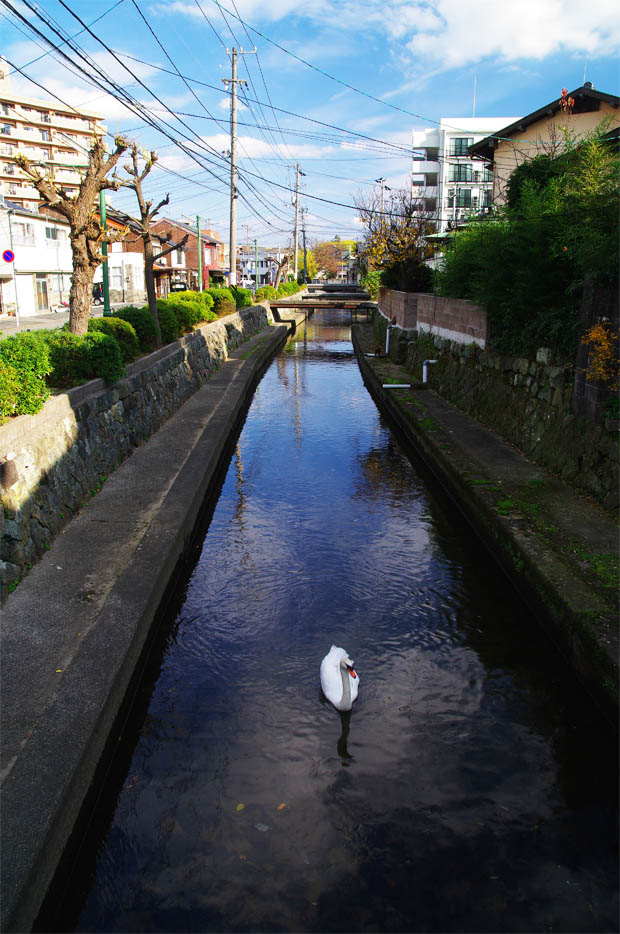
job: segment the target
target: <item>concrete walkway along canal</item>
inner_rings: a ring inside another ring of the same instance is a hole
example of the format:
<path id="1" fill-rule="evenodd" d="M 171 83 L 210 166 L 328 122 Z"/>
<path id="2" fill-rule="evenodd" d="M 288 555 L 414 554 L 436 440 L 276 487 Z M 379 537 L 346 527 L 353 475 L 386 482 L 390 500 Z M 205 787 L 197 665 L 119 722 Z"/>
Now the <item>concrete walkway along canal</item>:
<path id="1" fill-rule="evenodd" d="M 206 534 L 172 603 L 98 809 L 99 836 L 86 842 L 54 923 L 59 930 L 136 931 L 302 930 L 307 931 L 422 931 L 615 930 L 617 919 L 617 761 L 613 737 L 604 719 L 502 572 L 424 466 L 417 463 L 380 415 L 364 386 L 350 340 L 349 314 L 318 312 L 275 359 L 259 384 L 237 443 Z M 318 665 L 332 643 L 346 647 L 360 676 L 360 692 L 352 713 L 340 715 L 320 696 Z"/>

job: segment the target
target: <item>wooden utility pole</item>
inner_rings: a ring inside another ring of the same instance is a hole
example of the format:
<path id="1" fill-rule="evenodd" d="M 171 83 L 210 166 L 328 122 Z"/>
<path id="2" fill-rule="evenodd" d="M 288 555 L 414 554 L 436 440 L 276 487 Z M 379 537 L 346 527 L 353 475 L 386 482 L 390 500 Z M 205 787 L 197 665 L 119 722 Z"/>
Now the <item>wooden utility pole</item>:
<path id="1" fill-rule="evenodd" d="M 300 169 L 300 165 L 296 163 L 296 173 L 295 196 L 294 204 L 295 210 L 294 243 L 294 278 L 297 279 L 298 271 L 298 252 L 299 230 L 299 177 L 306 175 Z"/>
<path id="2" fill-rule="evenodd" d="M 232 63 L 232 73 L 231 78 L 221 79 L 226 87 L 231 86 L 231 144 L 230 155 L 231 165 L 230 188 L 230 220 L 229 243 L 229 261 L 230 265 L 229 284 L 236 285 L 237 246 L 236 235 L 236 200 L 238 196 L 237 185 L 236 140 L 237 118 L 237 84 L 248 84 L 244 79 L 237 79 L 237 54 L 255 54 L 257 49 L 246 51 L 233 47 L 231 51 L 227 50 L 227 54 L 231 55 Z"/>

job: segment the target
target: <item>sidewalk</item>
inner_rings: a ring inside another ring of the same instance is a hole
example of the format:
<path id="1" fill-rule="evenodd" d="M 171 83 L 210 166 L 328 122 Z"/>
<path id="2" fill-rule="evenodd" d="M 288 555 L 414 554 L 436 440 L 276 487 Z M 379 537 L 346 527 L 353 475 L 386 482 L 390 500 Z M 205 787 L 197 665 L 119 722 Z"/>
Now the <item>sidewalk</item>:
<path id="1" fill-rule="evenodd" d="M 69 309 L 57 312 L 48 312 L 37 314 L 33 316 L 19 316 L 19 325 L 15 316 L 0 315 L 0 333 L 6 335 L 23 331 L 46 329 L 52 329 L 60 327 L 69 321 Z M 90 318 L 103 317 L 103 306 L 97 305 L 91 305 Z M 124 303 L 117 303 L 110 306 L 112 310 L 117 308 L 124 307 Z"/>
<path id="2" fill-rule="evenodd" d="M 376 346 L 370 325 L 358 324 L 353 327 L 354 344 L 366 385 L 380 407 L 398 426 L 419 457 L 425 462 L 499 562 L 608 719 L 615 724 L 618 719 L 619 630 L 618 625 L 618 523 L 595 502 L 524 457 L 518 450 L 422 385 L 411 383 L 411 374 L 388 359 L 371 356 Z M 408 389 L 385 389 L 386 383 L 410 384 Z"/>

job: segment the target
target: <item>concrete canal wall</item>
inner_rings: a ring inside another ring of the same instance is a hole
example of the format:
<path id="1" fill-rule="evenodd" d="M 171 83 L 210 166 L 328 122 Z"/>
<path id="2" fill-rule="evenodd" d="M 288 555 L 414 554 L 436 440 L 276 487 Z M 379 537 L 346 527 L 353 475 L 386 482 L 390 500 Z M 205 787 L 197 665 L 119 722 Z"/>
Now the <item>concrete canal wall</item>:
<path id="1" fill-rule="evenodd" d="M 573 410 L 575 367 L 555 358 L 552 348 L 540 348 L 534 359 L 510 357 L 493 352 L 473 336 L 486 334 L 486 316 L 468 302 L 457 302 L 470 308 L 452 308 L 453 300 L 446 300 L 450 306 L 437 315 L 437 326 L 430 330 L 426 310 L 433 297 L 383 291 L 379 312 L 374 321 L 375 340 L 384 348 L 387 323 L 394 317 L 394 308 L 401 308 L 396 317 L 409 325 L 393 327 L 390 337 L 390 359 L 403 364 L 414 379 L 421 380 L 423 360 L 436 359 L 437 363 L 429 367 L 429 386 L 438 394 L 500 435 L 537 463 L 590 494 L 608 509 L 618 509 L 619 500 L 618 433 L 589 417 L 576 415 Z M 459 335 L 446 336 L 447 327 L 464 329 Z M 421 322 L 416 316 L 419 307 L 424 310 Z"/>
<path id="2" fill-rule="evenodd" d="M 204 325 L 188 335 L 128 366 L 127 377 L 111 385 L 100 378 L 50 398 L 38 414 L 21 416 L 0 426 L 0 479 L 3 510 L 0 514 L 0 579 L 3 598 L 48 549 L 58 533 L 119 465 L 140 445 L 150 438 L 180 406 L 204 384 L 238 346 L 273 321 L 267 302 Z"/>
<path id="3" fill-rule="evenodd" d="M 365 383 L 380 407 L 432 473 L 511 580 L 610 722 L 617 725 L 619 648 L 617 579 L 618 523 L 597 504 L 528 459 L 513 446 L 418 381 L 411 378 L 405 367 L 370 351 L 376 340 L 371 325 L 357 324 L 353 330 L 353 339 Z"/>

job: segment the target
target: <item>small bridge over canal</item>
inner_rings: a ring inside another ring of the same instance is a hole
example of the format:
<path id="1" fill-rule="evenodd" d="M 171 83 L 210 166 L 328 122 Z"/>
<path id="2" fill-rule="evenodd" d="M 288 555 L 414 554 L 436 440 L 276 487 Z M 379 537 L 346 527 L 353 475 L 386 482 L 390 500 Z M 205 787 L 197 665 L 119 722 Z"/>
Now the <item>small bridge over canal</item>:
<path id="1" fill-rule="evenodd" d="M 326 308 L 349 310 L 353 316 L 364 312 L 368 319 L 372 311 L 378 307 L 376 302 L 371 300 L 370 294 L 355 284 L 344 283 L 335 285 L 309 284 L 307 292 L 300 296 L 270 299 L 270 307 L 281 312 L 287 309 L 301 309 L 311 311 Z"/>

